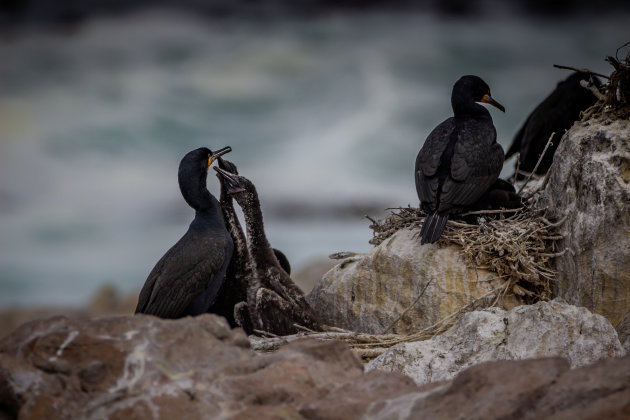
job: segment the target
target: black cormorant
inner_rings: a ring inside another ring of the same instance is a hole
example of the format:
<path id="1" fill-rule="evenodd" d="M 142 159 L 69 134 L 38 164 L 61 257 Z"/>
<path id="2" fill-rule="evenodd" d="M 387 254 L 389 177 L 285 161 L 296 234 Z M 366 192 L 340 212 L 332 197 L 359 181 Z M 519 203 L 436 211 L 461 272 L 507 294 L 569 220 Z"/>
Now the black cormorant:
<path id="1" fill-rule="evenodd" d="M 496 131 L 489 112 L 486 108 L 476 102 L 488 103 L 505 112 L 505 108 L 491 97 L 489 87 L 480 77 L 468 75 L 460 78 L 454 85 L 451 98 L 454 115 L 437 126 L 428 136 L 416 159 L 415 172 L 416 190 L 421 203 L 421 208 L 428 213 L 421 230 L 421 243 L 434 243 L 440 238 L 450 214 L 458 213 L 476 202 L 494 183 L 500 174 L 504 158 L 504 151 L 496 141 Z"/>
<path id="2" fill-rule="evenodd" d="M 140 293 L 135 313 L 150 314 L 165 318 L 178 318 L 189 315 L 193 316 L 205 313 L 215 300 L 224 278 L 233 250 L 233 241 L 226 227 L 219 202 L 206 188 L 207 171 L 213 161 L 232 149 L 228 147 L 213 152 L 207 148 L 200 148 L 187 153 L 181 161 L 179 166 L 178 179 L 181 192 L 186 201 L 195 211 L 195 217 L 186 233 L 158 262 L 149 275 Z"/>
<path id="3" fill-rule="evenodd" d="M 218 176 L 221 186 L 220 202 L 227 228 L 233 240 L 234 248 L 231 260 L 228 266 L 224 282 L 215 302 L 208 311 L 225 317 L 232 328 L 241 326 L 249 334 L 253 333 L 248 313 L 243 309 L 237 309 L 240 303 L 246 303 L 248 286 L 255 273 L 255 267 L 248 251 L 246 238 L 233 205 L 233 198 L 228 192 L 228 187 L 224 177 Z M 290 274 L 291 267 L 287 257 L 279 250 L 273 248 L 274 253 L 284 271 Z M 218 163 L 219 167 L 233 174 L 238 174 L 237 167 L 232 162 L 219 158 Z"/>
<path id="4" fill-rule="evenodd" d="M 223 179 L 229 191 L 242 209 L 245 217 L 248 241 L 248 249 L 255 267 L 255 275 L 249 285 L 247 304 L 253 328 L 281 335 L 293 334 L 298 331 L 294 324 L 298 324 L 311 329 L 319 329 L 319 324 L 316 315 L 306 300 L 302 292 L 281 266 L 265 235 L 262 213 L 258 196 L 254 185 L 245 177 L 233 174 L 221 168 L 214 168 Z"/>
<path id="5" fill-rule="evenodd" d="M 536 107 L 516 134 L 511 145 L 506 154 L 506 160 L 516 153 L 520 153 L 519 172 L 532 173 L 551 135 L 555 131 L 555 136 L 536 170 L 536 174 L 542 175 L 546 173 L 552 164 L 555 151 L 563 135 L 579 117 L 580 113 L 596 103 L 597 99 L 592 92 L 579 84 L 582 80 L 589 81 L 589 73 L 576 72 L 563 81 L 559 82 L 555 90 Z M 600 81 L 593 75 L 593 82 L 595 86 L 600 86 Z M 515 174 L 517 179 L 522 178 L 523 174 Z"/>

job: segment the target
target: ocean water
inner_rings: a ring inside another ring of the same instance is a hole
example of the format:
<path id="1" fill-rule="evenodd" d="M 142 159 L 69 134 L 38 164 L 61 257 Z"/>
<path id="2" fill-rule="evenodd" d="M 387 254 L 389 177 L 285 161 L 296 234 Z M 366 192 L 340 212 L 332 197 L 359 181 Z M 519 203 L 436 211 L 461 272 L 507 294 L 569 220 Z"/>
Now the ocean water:
<path id="1" fill-rule="evenodd" d="M 210 21 L 154 11 L 124 18 L 94 20 L 69 33 L 26 33 L 0 41 L 0 308 L 47 304 L 81 304 L 103 284 L 112 284 L 125 293 L 139 289 L 156 261 L 185 231 L 194 214 L 181 198 L 177 183 L 178 160 L 188 151 L 201 146 L 216 148 L 231 145 L 234 151 L 227 156 L 256 184 L 263 206 L 267 233 L 273 246 L 285 251 L 295 270 L 314 259 L 342 250 L 369 251 L 371 232 L 363 215 L 382 216 L 385 208 L 418 204 L 413 178 L 414 158 L 431 129 L 450 115 L 451 85 L 463 74 L 479 74 L 491 87 L 493 96 L 507 108 L 505 114 L 491 107 L 500 142 L 505 148 L 528 113 L 568 72 L 552 68 L 553 64 L 573 65 L 608 74 L 611 70 L 604 58 L 629 39 L 630 14 L 574 17 L 570 20 L 531 20 L 508 14 L 461 20 L 439 18 L 431 14 L 357 14 L 299 21 Z M 218 181 L 210 173 L 209 190 L 218 193 Z M 512 164 L 506 164 L 504 175 L 511 173 Z"/>

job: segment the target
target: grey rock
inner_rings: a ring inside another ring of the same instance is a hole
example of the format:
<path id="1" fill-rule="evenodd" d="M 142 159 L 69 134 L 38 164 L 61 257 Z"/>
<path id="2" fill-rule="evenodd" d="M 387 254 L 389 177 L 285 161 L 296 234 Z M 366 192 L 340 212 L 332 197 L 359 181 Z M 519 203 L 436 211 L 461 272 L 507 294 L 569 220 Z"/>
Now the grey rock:
<path id="1" fill-rule="evenodd" d="M 630 120 L 590 120 L 575 124 L 563 137 L 555 155 L 546 186 L 538 198 L 538 207 L 547 208 L 547 217 L 559 220 L 566 217 L 566 221 L 560 226 L 560 233 L 566 238 L 558 243 L 560 249 L 568 249 L 567 253 L 555 259 L 555 264 L 558 274 L 553 290 L 554 296 L 563 298 L 569 303 L 585 307 L 608 318 L 616 326 L 630 309 Z"/>
<path id="2" fill-rule="evenodd" d="M 510 311 L 494 308 L 471 312 L 463 316 L 453 327 L 443 334 L 432 339 L 419 342 L 401 343 L 391 348 L 368 364 L 366 370 L 370 371 L 375 369 L 403 373 L 413 378 L 416 383 L 421 384 L 451 379 L 465 369 L 483 362 L 495 360 L 515 360 L 550 357 L 561 357 L 566 359 L 571 367 L 585 366 L 603 358 L 623 356 L 625 353 L 611 324 L 604 317 L 592 313 L 585 308 L 572 306 L 560 301 L 554 301 L 520 306 Z"/>

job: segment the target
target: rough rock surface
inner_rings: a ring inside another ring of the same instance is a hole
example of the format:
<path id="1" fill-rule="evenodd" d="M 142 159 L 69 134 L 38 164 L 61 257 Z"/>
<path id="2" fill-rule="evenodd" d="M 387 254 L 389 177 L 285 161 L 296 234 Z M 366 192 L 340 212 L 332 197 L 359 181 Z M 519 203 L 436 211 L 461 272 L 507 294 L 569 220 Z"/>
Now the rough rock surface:
<path id="1" fill-rule="evenodd" d="M 618 334 L 619 339 L 623 347 L 627 354 L 630 354 L 630 313 L 628 313 L 621 322 L 617 325 L 616 329 Z"/>
<path id="2" fill-rule="evenodd" d="M 559 230 L 566 239 L 559 242 L 560 249 L 568 248 L 568 252 L 554 261 L 559 276 L 554 284 L 554 296 L 563 298 L 569 303 L 585 307 L 608 318 L 616 326 L 630 309 L 630 120 L 590 120 L 575 125 L 566 133 L 558 147 L 545 189 L 540 196 L 538 205 L 548 208 L 548 216 L 557 219 L 568 217 Z"/>
<path id="3" fill-rule="evenodd" d="M 149 316 L 133 316 L 80 320 L 56 317 L 27 324 L 0 341 L 0 417 L 62 419 L 85 418 L 252 418 L 253 412 L 267 417 L 298 418 L 307 412 L 310 417 L 349 418 L 359 415 L 376 398 L 393 398 L 416 389 L 412 380 L 400 375 L 379 373 L 365 374 L 358 358 L 341 342 L 301 341 L 272 354 L 256 355 L 249 347 L 249 341 L 241 330 L 231 330 L 224 319 L 211 314 L 178 320 L 162 320 Z"/>
<path id="4" fill-rule="evenodd" d="M 503 283 L 495 274 L 485 270 L 468 268 L 460 255 L 458 246 L 441 248 L 433 244 L 420 245 L 416 230 L 402 229 L 366 254 L 350 257 L 334 267 L 317 284 L 306 298 L 318 314 L 321 323 L 359 332 L 372 333 L 383 333 L 407 308 L 412 307 L 395 325 L 389 332 L 405 334 L 427 327 L 495 288 L 500 287 Z M 519 303 L 510 301 L 503 304 L 509 309 Z M 429 281 L 430 283 L 420 299 L 415 301 Z"/>
<path id="5" fill-rule="evenodd" d="M 178 418 L 213 419 L 389 419 L 438 418 L 535 419 L 554 415 L 558 418 L 626 418 L 630 408 L 630 358 L 610 359 L 592 366 L 570 370 L 568 362 L 558 359 L 495 362 L 479 365 L 467 370 L 451 381 L 418 387 L 411 379 L 399 374 L 376 371 L 364 373 L 361 364 L 344 343 L 303 340 L 291 344 L 274 353 L 259 355 L 250 350 L 243 331 L 229 329 L 224 319 L 211 315 L 176 320 L 162 320 L 148 316 L 127 316 L 85 320 L 75 320 L 59 317 L 28 323 L 0 341 L 0 418 L 41 419 L 96 418 L 137 419 L 169 419 Z"/>
<path id="6" fill-rule="evenodd" d="M 556 301 L 520 306 L 510 311 L 494 308 L 468 313 L 445 333 L 430 340 L 398 344 L 367 364 L 367 371 L 376 369 L 403 373 L 411 377 L 420 385 L 452 378 L 464 369 L 486 361 L 497 360 L 516 360 L 549 357 L 562 357 L 568 360 L 571 367 L 587 365 L 601 359 L 625 354 L 614 329 L 608 320 L 581 307 L 577 307 Z"/>
<path id="7" fill-rule="evenodd" d="M 611 358 L 587 367 L 570 370 L 567 361 L 558 358 L 515 361 L 500 361 L 483 363 L 466 370 L 451 381 L 441 384 L 435 384 L 423 387 L 421 392 L 406 394 L 385 403 L 378 401 L 373 404 L 374 410 L 367 419 L 482 419 L 486 420 L 585 419 L 627 419 L 630 415 L 630 356 L 622 359 Z"/>

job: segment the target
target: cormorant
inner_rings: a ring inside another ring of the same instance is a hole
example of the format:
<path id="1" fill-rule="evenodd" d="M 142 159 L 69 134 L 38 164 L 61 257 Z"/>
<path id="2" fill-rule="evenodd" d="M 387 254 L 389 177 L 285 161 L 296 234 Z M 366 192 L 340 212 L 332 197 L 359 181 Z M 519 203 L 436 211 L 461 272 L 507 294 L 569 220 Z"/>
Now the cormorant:
<path id="1" fill-rule="evenodd" d="M 570 128 L 579 117 L 580 113 L 596 103 L 597 99 L 592 92 L 580 85 L 581 80 L 589 81 L 589 73 L 575 72 L 566 79 L 558 83 L 556 89 L 536 107 L 516 134 L 511 145 L 506 154 L 506 160 L 516 153 L 520 151 L 520 159 L 519 172 L 532 173 L 551 135 L 555 131 L 555 136 L 536 170 L 536 174 L 543 175 L 547 172 L 553 161 L 553 157 L 559 143 L 566 130 Z M 601 85 L 599 80 L 593 75 L 593 83 L 597 86 Z M 523 178 L 523 174 L 515 174 L 517 179 Z"/>
<path id="2" fill-rule="evenodd" d="M 206 189 L 207 171 L 211 164 L 220 156 L 232 150 L 229 146 L 214 152 L 204 147 L 188 152 L 179 164 L 178 179 L 181 192 L 188 205 L 195 209 L 195 217 L 186 233 L 158 262 L 149 275 L 140 293 L 135 313 L 150 314 L 165 318 L 179 318 L 189 315 L 193 316 L 205 313 L 214 302 L 221 286 L 233 251 L 233 242 L 226 228 L 219 201 Z"/>
<path id="3" fill-rule="evenodd" d="M 224 169 L 215 167 L 215 169 L 226 184 L 228 191 L 242 208 L 245 218 L 248 240 L 248 247 L 255 269 L 255 276 L 250 282 L 248 290 L 247 304 L 251 321 L 254 328 L 280 335 L 292 334 L 298 331 L 294 324 L 298 324 L 311 329 L 319 329 L 319 324 L 315 314 L 302 293 L 279 263 L 265 235 L 262 213 L 258 196 L 254 185 L 245 177 L 233 174 Z"/>
<path id="4" fill-rule="evenodd" d="M 471 75 L 462 76 L 454 85 L 451 98 L 454 115 L 437 126 L 429 135 L 417 156 L 415 167 L 415 180 L 417 193 L 421 203 L 421 208 L 428 213 L 421 230 L 421 244 L 435 242 L 440 238 L 450 214 L 458 213 L 476 202 L 498 178 L 504 159 L 503 149 L 496 141 L 496 131 L 488 110 L 475 102 L 489 103 L 505 113 L 505 108 L 491 97 L 489 87 L 481 78 Z"/>
<path id="5" fill-rule="evenodd" d="M 207 311 L 225 317 L 232 328 L 241 327 L 249 334 L 253 333 L 246 307 L 238 309 L 240 302 L 247 303 L 247 291 L 249 283 L 254 276 L 255 270 L 247 245 L 246 238 L 233 205 L 233 198 L 228 192 L 228 188 L 226 180 L 217 174 L 221 185 L 220 202 L 226 225 L 234 244 L 234 249 L 231 260 L 228 266 L 223 284 L 215 302 Z M 274 248 L 273 251 L 283 270 L 290 274 L 291 267 L 287 258 L 282 252 Z M 218 163 L 219 167 L 233 174 L 238 174 L 237 167 L 232 162 L 219 158 Z"/>

